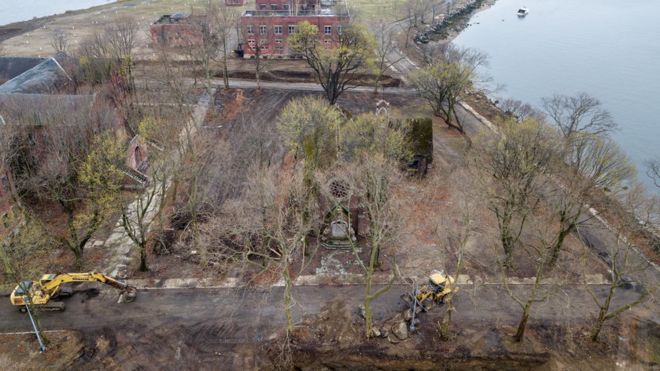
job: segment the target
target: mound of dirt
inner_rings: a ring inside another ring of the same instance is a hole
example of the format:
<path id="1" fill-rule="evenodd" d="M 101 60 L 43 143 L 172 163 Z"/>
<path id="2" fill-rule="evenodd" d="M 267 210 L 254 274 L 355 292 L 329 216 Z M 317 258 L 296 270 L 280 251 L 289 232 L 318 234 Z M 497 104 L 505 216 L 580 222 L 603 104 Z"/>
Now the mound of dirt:
<path id="1" fill-rule="evenodd" d="M 316 345 L 332 344 L 335 346 L 347 346 L 361 343 L 363 333 L 359 318 L 356 314 L 351 312 L 343 301 L 334 300 L 327 303 L 322 309 L 318 315 L 306 317 L 299 326 L 295 328 L 292 334 L 292 343 L 307 346 Z"/>

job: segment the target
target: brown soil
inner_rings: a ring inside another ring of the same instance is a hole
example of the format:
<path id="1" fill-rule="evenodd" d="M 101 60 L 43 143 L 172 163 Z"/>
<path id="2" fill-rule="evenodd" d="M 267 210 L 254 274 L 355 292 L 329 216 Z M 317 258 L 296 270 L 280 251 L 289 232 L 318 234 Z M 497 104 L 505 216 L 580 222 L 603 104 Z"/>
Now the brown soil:
<path id="1" fill-rule="evenodd" d="M 45 334 L 47 341 L 47 351 L 44 353 L 40 353 L 38 343 L 34 335 L 30 334 L 14 335 L 0 334 L 0 369 L 5 370 L 13 370 L 17 369 L 28 370 L 59 370 L 70 369 L 75 360 L 80 357 L 83 352 L 83 344 L 81 334 L 73 331 L 58 331 L 56 332 L 49 332 Z"/>
<path id="2" fill-rule="evenodd" d="M 563 370 L 579 364 L 579 369 L 588 370 L 610 369 L 614 361 L 623 353 L 642 357 L 628 366 L 647 367 L 655 363 L 653 356 L 648 355 L 649 349 L 634 349 L 618 339 L 622 332 L 634 331 L 635 327 L 620 324 L 604 331 L 600 342 L 594 343 L 588 340 L 588 327 L 569 328 L 553 325 L 530 325 L 522 343 L 514 343 L 510 335 L 516 330 L 508 327 L 498 327 L 488 323 L 453 325 L 454 334 L 449 341 L 441 341 L 431 319 L 438 320 L 438 312 L 430 312 L 418 332 L 403 342 L 394 345 L 382 338 L 375 338 L 365 342 L 363 335 L 363 322 L 357 314 L 348 310 L 342 303 L 337 301 L 328 303 L 318 316 L 308 317 L 291 334 L 291 359 L 284 359 L 290 361 L 296 369 L 307 370 L 475 370 L 517 370 L 526 369 Z M 282 361 L 280 343 L 274 343 L 269 353 L 274 364 Z"/>

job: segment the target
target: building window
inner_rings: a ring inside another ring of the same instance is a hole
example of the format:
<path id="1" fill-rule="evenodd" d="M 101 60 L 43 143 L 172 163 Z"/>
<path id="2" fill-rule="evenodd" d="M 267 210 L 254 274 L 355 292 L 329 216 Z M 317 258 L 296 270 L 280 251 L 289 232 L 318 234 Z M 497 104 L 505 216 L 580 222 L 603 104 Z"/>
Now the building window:
<path id="1" fill-rule="evenodd" d="M 295 33 L 296 31 L 296 25 L 288 25 L 288 33 L 291 34 Z"/>
<path id="2" fill-rule="evenodd" d="M 332 33 L 332 26 L 327 25 L 325 26 L 324 27 L 324 34 L 327 35 L 331 35 Z"/>
<path id="3" fill-rule="evenodd" d="M 337 28 L 337 32 L 340 36 L 341 35 L 343 31 L 343 27 L 342 25 L 338 25 Z"/>
<path id="4" fill-rule="evenodd" d="M 254 25 L 250 24 L 248 25 L 247 26 L 247 33 L 249 34 L 253 34 L 254 32 Z"/>
<path id="5" fill-rule="evenodd" d="M 267 33 L 267 26 L 265 25 L 260 25 L 260 34 L 262 35 L 266 35 Z"/>
<path id="6" fill-rule="evenodd" d="M 325 41 L 324 39 L 324 44 L 325 48 L 329 48 L 327 49 L 331 48 L 332 44 L 331 46 L 331 41 L 326 39 Z"/>
<path id="7" fill-rule="evenodd" d="M 283 43 L 283 39 L 275 39 L 275 43 L 277 44 L 281 44 Z"/>
<path id="8" fill-rule="evenodd" d="M 274 28 L 274 34 L 281 35 L 283 32 L 283 27 L 280 25 L 275 25 Z"/>
<path id="9" fill-rule="evenodd" d="M 284 54 L 284 50 L 283 46 L 276 46 L 275 49 L 276 53 L 279 54 Z"/>

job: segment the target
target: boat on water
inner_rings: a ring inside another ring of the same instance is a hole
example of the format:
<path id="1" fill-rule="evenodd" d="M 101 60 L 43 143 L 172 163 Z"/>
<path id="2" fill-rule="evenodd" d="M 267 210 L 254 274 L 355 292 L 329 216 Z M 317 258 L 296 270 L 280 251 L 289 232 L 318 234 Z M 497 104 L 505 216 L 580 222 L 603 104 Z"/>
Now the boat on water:
<path id="1" fill-rule="evenodd" d="M 527 7 L 523 7 L 519 8 L 516 14 L 519 16 L 517 17 L 526 17 L 524 16 L 528 15 L 529 11 Z"/>

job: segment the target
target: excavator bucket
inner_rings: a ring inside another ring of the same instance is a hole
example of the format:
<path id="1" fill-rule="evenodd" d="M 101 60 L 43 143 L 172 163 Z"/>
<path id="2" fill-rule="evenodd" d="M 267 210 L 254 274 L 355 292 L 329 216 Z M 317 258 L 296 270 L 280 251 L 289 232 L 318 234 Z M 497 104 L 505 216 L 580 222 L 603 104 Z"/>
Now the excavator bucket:
<path id="1" fill-rule="evenodd" d="M 131 302 L 135 300 L 137 296 L 137 290 L 135 287 L 131 286 L 127 286 L 126 289 L 121 292 L 118 302 L 120 303 L 125 302 Z"/>

